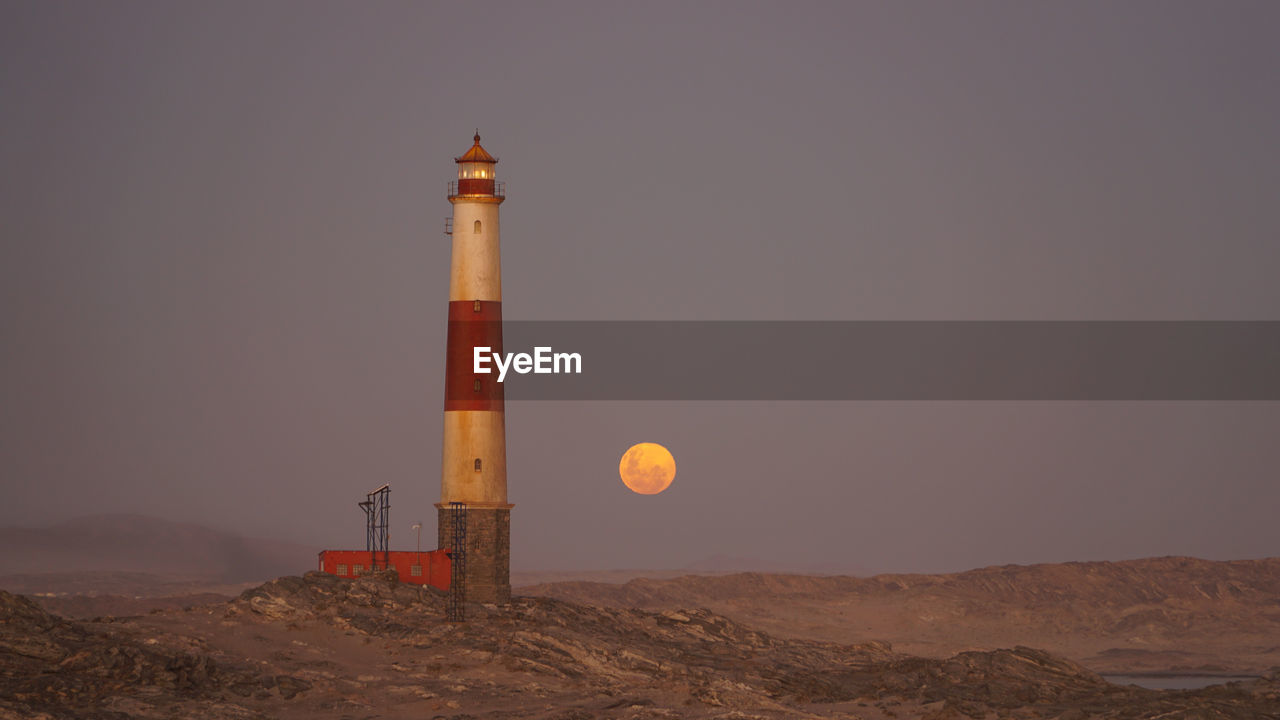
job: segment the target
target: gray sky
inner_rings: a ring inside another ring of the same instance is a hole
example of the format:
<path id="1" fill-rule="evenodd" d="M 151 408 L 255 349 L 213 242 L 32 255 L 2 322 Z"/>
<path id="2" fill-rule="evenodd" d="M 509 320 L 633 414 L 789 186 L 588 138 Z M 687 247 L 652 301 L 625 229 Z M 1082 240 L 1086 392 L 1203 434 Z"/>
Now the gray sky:
<path id="1" fill-rule="evenodd" d="M 97 512 L 133 511 L 332 547 L 362 544 L 361 493 L 390 481 L 394 545 L 410 544 L 413 520 L 433 525 L 438 496 L 448 255 L 445 186 L 477 126 L 509 190 L 502 212 L 505 316 L 520 319 L 1280 319 L 1280 7 L 1274 3 L 404 3 L 9 3 L 0 9 L 0 522 L 26 525 Z M 676 567 L 721 553 L 775 566 L 947 571 L 985 564 L 1185 554 L 1225 558 L 1276 555 L 1280 409 L 1273 403 L 522 403 L 507 408 L 514 564 L 519 568 Z M 658 497 L 632 495 L 616 478 L 619 455 L 640 440 L 667 444 L 680 467 L 673 488 Z"/>

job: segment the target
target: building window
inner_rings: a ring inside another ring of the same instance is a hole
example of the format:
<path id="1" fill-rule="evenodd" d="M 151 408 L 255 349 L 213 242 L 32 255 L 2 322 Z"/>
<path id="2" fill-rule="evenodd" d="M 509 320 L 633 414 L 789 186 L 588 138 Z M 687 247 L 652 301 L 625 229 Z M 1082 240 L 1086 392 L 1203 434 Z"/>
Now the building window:
<path id="1" fill-rule="evenodd" d="M 362 574 L 364 569 L 362 564 L 354 564 L 352 574 L 354 575 L 358 575 Z"/>
<path id="2" fill-rule="evenodd" d="M 422 566 L 418 565 L 412 565 L 411 568 L 411 576 L 416 577 L 422 577 Z"/>
<path id="3" fill-rule="evenodd" d="M 481 220 L 474 220 L 474 228 L 473 232 L 477 234 L 481 232 Z"/>
<path id="4" fill-rule="evenodd" d="M 473 311 L 477 313 L 481 312 L 482 307 L 480 300 L 474 300 Z"/>
<path id="5" fill-rule="evenodd" d="M 474 382 L 474 393 L 480 393 L 481 389 L 481 381 L 477 379 Z"/>
<path id="6" fill-rule="evenodd" d="M 336 575 L 343 576 L 347 574 L 347 564 L 337 564 L 336 569 Z"/>
<path id="7" fill-rule="evenodd" d="M 474 468 L 475 472 L 481 472 L 481 458 L 475 458 L 474 463 Z"/>

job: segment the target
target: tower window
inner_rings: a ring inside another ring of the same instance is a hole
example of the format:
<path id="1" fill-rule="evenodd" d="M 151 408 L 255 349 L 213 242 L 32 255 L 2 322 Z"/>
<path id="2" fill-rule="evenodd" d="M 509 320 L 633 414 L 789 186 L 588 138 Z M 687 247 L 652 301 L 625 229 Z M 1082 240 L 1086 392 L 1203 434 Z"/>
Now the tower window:
<path id="1" fill-rule="evenodd" d="M 477 313 L 481 312 L 482 307 L 480 300 L 474 300 L 473 311 Z"/>
<path id="2" fill-rule="evenodd" d="M 478 394 L 481 390 L 481 381 L 477 378 L 474 382 L 474 392 Z"/>
<path id="3" fill-rule="evenodd" d="M 473 232 L 477 234 L 481 232 L 481 220 L 474 220 L 474 228 Z"/>
<path id="4" fill-rule="evenodd" d="M 474 463 L 474 468 L 475 472 L 481 472 L 481 458 L 475 458 Z"/>

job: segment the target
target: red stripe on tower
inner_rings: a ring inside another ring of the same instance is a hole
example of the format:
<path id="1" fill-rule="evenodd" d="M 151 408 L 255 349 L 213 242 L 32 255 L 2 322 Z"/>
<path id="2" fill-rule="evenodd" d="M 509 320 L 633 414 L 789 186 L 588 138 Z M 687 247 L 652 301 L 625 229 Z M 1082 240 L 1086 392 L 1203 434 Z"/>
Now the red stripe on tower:
<path id="1" fill-rule="evenodd" d="M 490 357 L 494 354 L 502 355 L 501 301 L 450 301 L 446 357 L 445 410 L 473 410 L 504 411 L 503 384 L 497 381 L 498 376 Z M 475 373 L 475 348 L 485 349 L 485 357 L 490 373 Z"/>

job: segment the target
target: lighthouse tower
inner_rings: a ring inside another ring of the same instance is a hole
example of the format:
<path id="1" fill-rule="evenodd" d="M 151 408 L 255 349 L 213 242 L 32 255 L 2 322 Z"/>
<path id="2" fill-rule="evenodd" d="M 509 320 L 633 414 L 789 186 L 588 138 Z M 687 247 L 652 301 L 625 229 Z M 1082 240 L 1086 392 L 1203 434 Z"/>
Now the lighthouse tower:
<path id="1" fill-rule="evenodd" d="M 510 508 L 507 498 L 504 401 L 502 387 L 493 374 L 475 375 L 472 348 L 485 346 L 502 353 L 499 207 L 505 198 L 503 184 L 495 181 L 496 159 L 481 146 L 478 132 L 470 149 L 457 159 L 458 179 L 450 183 L 448 199 L 452 205 L 452 254 L 450 280 L 443 437 L 442 492 L 438 510 L 439 547 L 452 548 L 458 538 L 465 538 L 465 553 L 462 578 L 467 600 L 502 604 L 510 600 Z"/>

